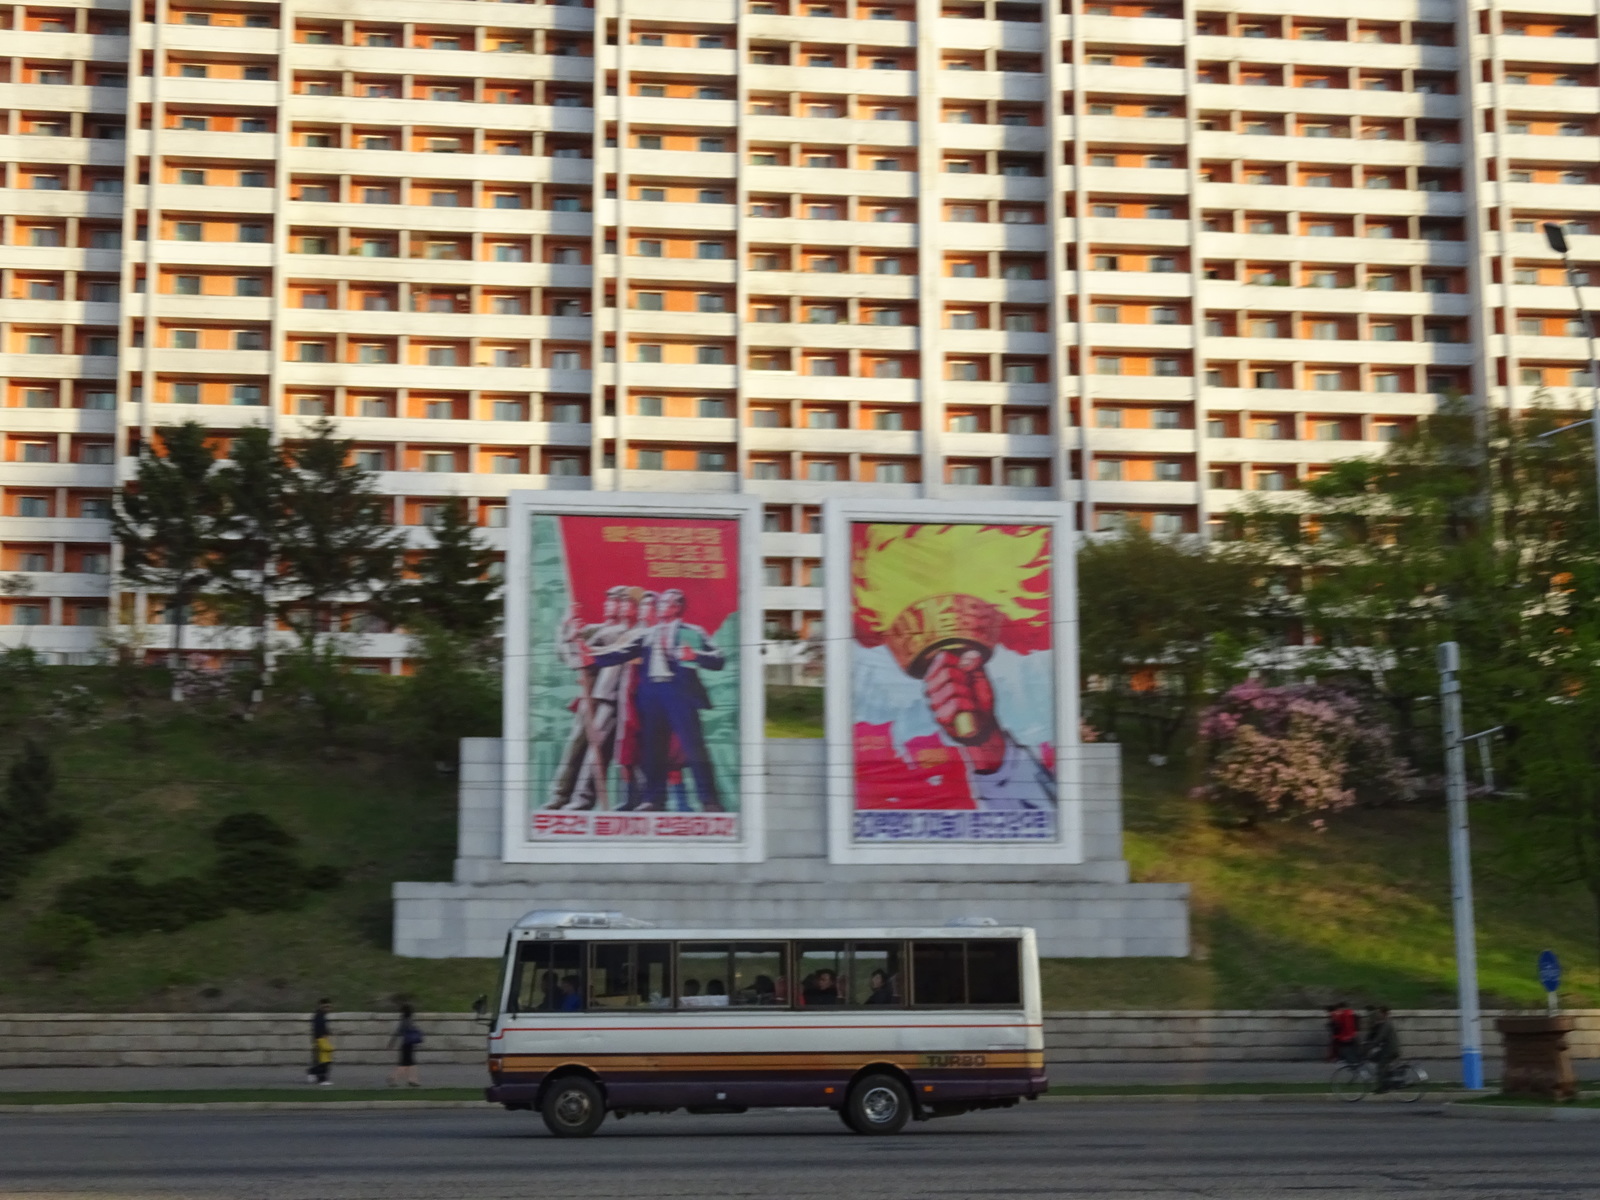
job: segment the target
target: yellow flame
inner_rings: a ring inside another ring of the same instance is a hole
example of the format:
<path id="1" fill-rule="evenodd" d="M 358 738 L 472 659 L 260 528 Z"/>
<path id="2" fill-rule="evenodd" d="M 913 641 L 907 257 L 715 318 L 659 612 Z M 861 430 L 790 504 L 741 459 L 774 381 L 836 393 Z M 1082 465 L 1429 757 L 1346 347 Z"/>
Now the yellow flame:
<path id="1" fill-rule="evenodd" d="M 887 630 L 905 608 L 933 595 L 966 594 L 989 601 L 1009 619 L 1025 619 L 1037 615 L 1041 593 L 1023 586 L 1049 565 L 1049 528 L 1042 526 L 1011 527 L 1015 532 L 974 524 L 933 525 L 871 524 L 866 527 L 866 542 L 857 547 L 853 566 L 853 593 L 860 620 L 879 631 Z"/>

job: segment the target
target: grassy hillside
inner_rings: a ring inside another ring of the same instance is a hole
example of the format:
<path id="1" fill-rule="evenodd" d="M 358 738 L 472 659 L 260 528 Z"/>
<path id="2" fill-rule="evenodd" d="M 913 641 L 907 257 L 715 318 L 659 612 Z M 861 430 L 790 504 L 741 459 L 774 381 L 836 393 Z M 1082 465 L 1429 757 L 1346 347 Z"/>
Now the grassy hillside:
<path id="1" fill-rule="evenodd" d="M 1195 954 L 1190 960 L 1074 961 L 1052 963 L 1047 973 L 1051 992 L 1065 1008 L 1155 1007 L 1244 1008 L 1317 1006 L 1339 998 L 1409 1007 L 1455 1007 L 1455 966 L 1445 818 L 1442 809 L 1426 805 L 1340 814 L 1322 834 L 1301 826 L 1277 825 L 1254 831 L 1220 830 L 1206 820 L 1203 808 L 1186 799 L 1182 764 L 1163 769 L 1128 763 L 1125 786 L 1125 849 L 1135 880 L 1171 880 L 1191 883 Z M 1493 844 L 1481 831 L 1477 834 L 1475 891 L 1481 992 L 1487 1004 L 1544 1007 L 1534 965 L 1541 949 L 1553 948 L 1565 963 L 1564 1001 L 1572 1007 L 1599 1005 L 1593 904 L 1580 889 L 1530 891 L 1492 871 Z"/>
<path id="2" fill-rule="evenodd" d="M 493 982 L 493 963 L 401 960 L 388 953 L 390 882 L 448 878 L 454 850 L 454 779 L 415 757 L 383 719 L 351 725 L 329 743 L 308 714 L 271 709 L 253 723 L 239 723 L 221 706 L 174 709 L 163 701 L 143 699 L 135 716 L 120 699 L 103 695 L 93 709 L 51 729 L 49 740 L 60 776 L 59 803 L 83 822 L 76 838 L 38 860 L 12 900 L 0 904 L 0 1010 L 303 1010 L 325 993 L 342 1009 L 384 1006 L 403 996 L 428 1009 L 461 1008 Z M 1192 882 L 1196 955 L 1192 960 L 1061 960 L 1046 964 L 1047 999 L 1056 1006 L 1077 1008 L 1302 1006 L 1342 996 L 1410 1006 L 1451 1003 L 1454 985 L 1444 822 L 1437 810 L 1369 811 L 1339 818 L 1325 835 L 1283 825 L 1249 833 L 1215 829 L 1183 795 L 1182 769 L 1129 764 L 1126 800 L 1128 855 L 1137 879 Z M 288 913 L 232 914 L 179 931 L 102 938 L 89 964 L 68 974 L 26 965 L 21 952 L 23 928 L 48 907 L 61 883 L 133 857 L 149 881 L 204 869 L 213 854 L 207 833 L 222 816 L 245 811 L 265 812 L 298 837 L 303 860 L 343 867 L 347 882 Z M 1592 909 L 1580 893 L 1527 894 L 1479 870 L 1481 977 L 1490 1002 L 1539 1003 L 1533 960 L 1548 945 L 1568 964 L 1571 1004 L 1598 1004 Z M 820 695 L 787 689 L 774 702 L 770 732 L 777 736 L 817 736 Z M 103 693 L 104 678 L 79 676 Z"/>

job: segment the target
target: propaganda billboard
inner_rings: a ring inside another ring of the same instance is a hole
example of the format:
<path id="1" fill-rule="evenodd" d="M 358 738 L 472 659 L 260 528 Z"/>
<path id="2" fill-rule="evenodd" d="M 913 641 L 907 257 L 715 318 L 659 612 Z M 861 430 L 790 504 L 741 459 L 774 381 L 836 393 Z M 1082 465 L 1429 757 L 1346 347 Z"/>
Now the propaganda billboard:
<path id="1" fill-rule="evenodd" d="M 668 511 L 670 504 L 565 503 L 554 505 L 529 501 L 514 520 L 524 652 L 517 662 L 519 705 L 508 704 L 508 748 L 515 719 L 516 770 L 508 757 L 508 844 L 538 857 L 538 848 L 583 848 L 579 860 L 619 860 L 718 860 L 747 858 L 753 845 L 749 806 L 750 747 L 760 737 L 760 664 L 745 664 L 752 612 L 743 594 L 753 578 L 747 560 L 750 512 L 743 502 L 708 511 L 698 501 L 689 511 Z M 756 738 L 744 734 L 753 702 Z"/>
<path id="2" fill-rule="evenodd" d="M 834 845 L 852 851 L 923 852 L 933 847 L 966 847 L 933 858 L 972 857 L 972 847 L 1005 843 L 1010 862 L 1017 846 L 1036 846 L 1055 859 L 1076 827 L 1063 813 L 1076 792 L 1073 772 L 1062 770 L 1064 743 L 1069 760 L 1076 741 L 1076 703 L 1061 682 L 1075 673 L 1073 629 L 1062 624 L 1060 600 L 1072 588 L 1071 539 L 1057 510 L 973 520 L 973 506 L 960 506 L 955 520 L 946 505 L 924 505 L 917 516 L 865 512 L 857 505 L 836 505 L 829 544 L 845 551 L 830 610 L 830 737 L 834 739 L 835 825 Z"/>

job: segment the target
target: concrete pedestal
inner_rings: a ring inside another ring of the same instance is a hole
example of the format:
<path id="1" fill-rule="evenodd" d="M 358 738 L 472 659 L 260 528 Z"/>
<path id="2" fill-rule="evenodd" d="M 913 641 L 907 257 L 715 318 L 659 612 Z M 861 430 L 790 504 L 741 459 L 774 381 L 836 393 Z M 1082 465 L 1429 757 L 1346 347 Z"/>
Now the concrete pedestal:
<path id="1" fill-rule="evenodd" d="M 511 864 L 500 861 L 501 817 L 500 742 L 496 738 L 463 741 L 458 850 L 453 882 L 394 884 L 394 952 L 415 957 L 487 957 L 499 955 L 508 926 L 535 908 L 619 911 L 654 922 L 740 929 L 779 924 L 940 924 L 957 917 L 983 916 L 1036 928 L 1042 954 L 1052 957 L 1186 956 L 1189 952 L 1187 884 L 1130 884 L 1121 846 L 1119 747 L 1112 745 L 1085 746 L 1084 862 L 1070 865 L 840 865 L 827 860 L 824 744 L 820 740 L 770 739 L 767 749 L 767 859 L 750 864 Z"/>
<path id="2" fill-rule="evenodd" d="M 1502 1017 L 1496 1020 L 1496 1027 L 1502 1036 L 1505 1049 L 1501 1095 L 1555 1101 L 1568 1101 L 1577 1099 L 1578 1090 L 1567 1039 L 1575 1027 L 1574 1018 L 1567 1016 L 1529 1016 L 1525 1017 Z"/>

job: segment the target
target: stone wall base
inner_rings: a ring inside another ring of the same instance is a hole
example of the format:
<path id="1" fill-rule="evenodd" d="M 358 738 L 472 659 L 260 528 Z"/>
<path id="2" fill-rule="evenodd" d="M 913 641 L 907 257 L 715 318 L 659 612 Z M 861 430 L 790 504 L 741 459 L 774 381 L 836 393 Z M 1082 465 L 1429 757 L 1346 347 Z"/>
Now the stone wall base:
<path id="1" fill-rule="evenodd" d="M 0 1014 L 0 1067 L 207 1066 L 300 1066 L 309 1056 L 309 1014 Z M 1272 1011 L 1121 1011 L 1048 1013 L 1044 1022 L 1048 1062 L 1056 1068 L 1081 1063 L 1321 1062 L 1325 1051 L 1324 1014 L 1319 1010 Z M 485 1059 L 485 1027 L 467 1013 L 421 1013 L 416 1018 L 427 1039 L 417 1056 L 422 1063 L 476 1063 Z M 397 1019 L 390 1013 L 335 1013 L 332 1018 L 338 1063 L 390 1064 L 396 1053 L 386 1048 Z M 1457 1057 L 1457 1017 L 1451 1009 L 1396 1012 L 1406 1057 L 1446 1061 Z M 1568 1038 L 1574 1058 L 1600 1058 L 1600 1010 L 1568 1011 L 1576 1026 Z M 1492 1031 L 1496 1012 L 1483 1013 L 1488 1055 L 1499 1058 L 1499 1043 Z"/>

